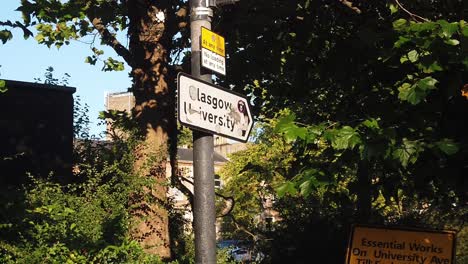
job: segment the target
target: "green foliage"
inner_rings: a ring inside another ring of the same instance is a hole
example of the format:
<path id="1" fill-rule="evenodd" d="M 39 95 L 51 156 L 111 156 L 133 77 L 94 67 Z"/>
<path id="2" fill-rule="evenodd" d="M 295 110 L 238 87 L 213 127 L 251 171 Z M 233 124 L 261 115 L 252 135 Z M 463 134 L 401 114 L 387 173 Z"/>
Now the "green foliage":
<path id="1" fill-rule="evenodd" d="M 108 59 L 104 61 L 104 65 L 102 69 L 104 71 L 123 71 L 124 69 L 124 63 L 111 58 L 110 56 Z"/>
<path id="2" fill-rule="evenodd" d="M 188 148 L 192 148 L 193 142 L 192 130 L 186 127 L 180 126 L 178 128 L 179 135 L 178 133 L 178 144 L 181 146 L 187 146 Z"/>
<path id="3" fill-rule="evenodd" d="M 67 73 L 64 74 L 61 78 L 62 79 L 55 78 L 54 73 L 54 68 L 51 66 L 50 66 L 46 68 L 44 75 L 44 81 L 40 78 L 34 78 L 35 81 L 38 82 L 51 85 L 60 85 L 65 86 L 69 84 L 69 78 L 72 76 Z"/>
<path id="4" fill-rule="evenodd" d="M 272 251 L 276 263 L 306 262 L 310 252 L 310 244 L 327 259 L 338 251 L 344 251 L 347 229 L 352 222 L 440 227 L 460 226 L 459 219 L 466 219 L 466 188 L 465 179 L 467 162 L 466 117 L 468 113 L 467 101 L 460 94 L 460 90 L 467 82 L 468 70 L 466 26 L 464 8 L 461 2 L 453 1 L 448 5 L 443 1 L 405 1 L 402 5 L 380 2 L 352 2 L 354 9 L 340 2 L 299 0 L 291 2 L 261 0 L 254 3 L 242 2 L 222 14 L 220 28 L 226 38 L 231 67 L 230 74 L 222 81 L 237 90 L 250 92 L 256 108 L 266 120 L 279 117 L 275 130 L 282 135 L 294 158 L 291 167 L 277 183 L 278 199 L 275 207 L 284 221 L 277 225 L 278 234 L 273 234 Z M 284 108 L 293 113 L 277 116 Z M 262 171 L 256 166 L 242 172 Z M 337 241 L 325 243 L 323 237 L 329 239 L 337 237 Z M 343 263 L 343 259 L 338 258 L 328 263 Z"/>
<path id="5" fill-rule="evenodd" d="M 136 32 L 129 32 L 134 28 L 130 27 L 132 16 L 129 12 L 131 4 L 124 1 L 103 1 L 99 0 L 69 1 L 64 2 L 52 0 L 45 1 L 22 1 L 17 10 L 22 13 L 23 21 L 13 23 L 8 21 L 0 24 L 11 27 L 19 27 L 25 31 L 25 36 L 32 36 L 31 28 L 35 28 L 35 38 L 39 44 L 59 48 L 65 45 L 69 45 L 72 41 L 80 41 L 90 44 L 91 54 L 85 58 L 85 62 L 94 65 L 98 62 L 102 62 L 102 71 L 124 71 L 124 63 L 114 58 L 103 58 L 104 51 L 97 48 L 101 45 L 107 45 L 116 51 L 117 55 L 122 56 L 129 66 L 133 66 L 134 58 L 138 54 L 130 54 L 125 44 L 120 44 L 120 37 L 127 34 L 140 34 Z M 176 12 L 184 6 L 184 1 L 172 1 L 169 5 L 159 8 L 165 12 L 166 19 L 175 23 L 164 28 L 164 35 L 167 34 L 172 46 L 167 44 L 167 50 L 179 55 L 187 46 L 187 31 L 182 27 L 177 27 L 177 23 L 186 20 L 186 15 L 180 15 Z M 7 29 L 0 35 L 0 39 L 5 41 L 11 37 L 11 32 Z M 158 40 L 160 29 L 151 29 Z M 171 38 L 180 32 L 179 37 Z M 166 39 L 161 41 L 166 42 Z"/>
<path id="6" fill-rule="evenodd" d="M 100 143 L 89 136 L 89 120 L 86 107 L 82 108 L 79 98 L 75 107 L 75 134 L 82 137 L 76 140 L 74 174 L 68 184 L 57 183 L 55 175 L 42 179 L 31 176 L 23 186 L 2 186 L 0 194 L 0 262 L 7 263 L 164 263 L 156 256 L 145 253 L 139 243 L 131 238 L 129 231 L 137 220 L 130 215 L 134 206 L 131 199 L 143 189 L 155 185 L 152 180 L 137 176 L 133 173 L 134 149 L 140 142 L 132 137 L 115 138 L 112 145 Z M 178 251 L 176 263 L 193 263 L 193 257 L 187 247 Z M 173 212 L 174 223 L 180 223 L 178 216 Z M 181 239 L 174 234 L 174 241 Z"/>
<path id="7" fill-rule="evenodd" d="M 157 257 L 146 254 L 136 241 L 131 240 L 128 231 L 133 221 L 130 216 L 130 196 L 151 183 L 132 174 L 133 157 L 131 144 L 123 142 L 116 142 L 114 147 L 110 148 L 93 144 L 89 139 L 82 139 L 82 143 L 77 145 L 75 172 L 73 182 L 66 185 L 55 183 L 53 175 L 48 179 L 38 179 L 31 176 L 30 182 L 22 187 L 20 191 L 14 189 L 2 198 L 2 215 L 8 215 L 10 218 L 2 218 L 0 250 L 2 263 L 162 263 Z M 82 129 L 87 124 L 80 124 L 77 129 Z M 77 119 L 78 122 L 84 122 L 88 119 Z"/>
<path id="8" fill-rule="evenodd" d="M 403 167 L 407 167 L 409 163 L 414 164 L 418 159 L 419 154 L 422 150 L 422 149 L 421 143 L 417 141 L 412 141 L 405 138 L 403 138 L 402 144 L 396 149 L 393 152 L 393 158 L 399 160 L 401 163 Z"/>
<path id="9" fill-rule="evenodd" d="M 19 28 L 23 31 L 23 35 L 24 39 L 27 39 L 34 34 L 27 28 L 27 26 L 22 23 L 18 21 L 14 22 L 14 23 L 8 20 L 6 21 L 0 21 L 0 27 L 9 28 L 9 29 L 4 29 L 0 30 L 0 39 L 2 42 L 2 44 L 6 44 L 5 43 L 13 38 L 13 34 L 10 29 Z"/>
<path id="10" fill-rule="evenodd" d="M 2 208 L 3 211 L 14 217 L 2 227 L 1 255 L 2 263 L 106 263 L 115 262 L 138 263 L 154 263 L 156 259 L 145 254 L 137 242 L 128 240 L 127 229 L 130 224 L 128 210 L 128 201 L 130 193 L 137 187 L 130 181 L 134 177 L 122 170 L 123 162 L 105 165 L 101 171 L 81 165 L 79 174 L 74 177 L 88 178 L 81 182 L 62 186 L 50 180 L 44 180 L 31 178 L 31 183 L 24 187 L 24 201 L 22 206 L 25 210 L 13 213 L 18 205 L 10 202 L 10 208 Z"/>
<path id="11" fill-rule="evenodd" d="M 75 95 L 74 100 L 73 118 L 74 130 L 74 138 L 77 139 L 88 139 L 92 137 L 89 133 L 90 120 L 88 115 L 89 107 L 87 104 L 82 102 L 81 97 Z"/>
<path id="12" fill-rule="evenodd" d="M 219 173 L 225 185 L 221 192 L 225 196 L 234 198 L 235 204 L 231 214 L 235 221 L 246 229 L 239 228 L 233 221 L 229 221 L 229 217 L 224 218 L 224 224 L 221 232 L 224 238 L 242 239 L 251 240 L 253 237 L 244 230 L 248 230 L 256 234 L 264 232 L 267 228 L 264 222 L 259 221 L 258 215 L 261 214 L 267 200 L 273 200 L 276 195 L 275 188 L 279 186 L 283 183 L 285 178 L 293 169 L 292 164 L 295 159 L 291 149 L 291 145 L 272 133 L 272 127 L 277 122 L 272 120 L 270 123 L 265 123 L 260 129 L 262 132 L 257 139 L 256 144 L 249 144 L 246 149 L 232 154 L 229 163 L 225 165 Z M 287 185 L 280 188 L 288 193 Z"/>
<path id="13" fill-rule="evenodd" d="M 393 27 L 399 33 L 399 39 L 393 44 L 397 54 L 402 53 L 400 60 L 401 64 L 410 64 L 407 73 L 408 79 L 399 86 L 399 98 L 404 101 L 407 101 L 414 105 L 418 104 L 423 101 L 432 90 L 436 89 L 440 72 L 447 72 L 454 68 L 460 68 L 463 62 L 468 58 L 464 49 L 460 44 L 460 41 L 465 41 L 466 37 L 463 32 L 465 31 L 466 25 L 465 21 L 454 22 L 450 23 L 444 20 L 439 20 L 435 22 L 427 22 L 421 23 L 411 22 L 404 19 L 399 19 L 393 23 Z M 408 49 L 412 49 L 409 52 L 405 53 Z"/>

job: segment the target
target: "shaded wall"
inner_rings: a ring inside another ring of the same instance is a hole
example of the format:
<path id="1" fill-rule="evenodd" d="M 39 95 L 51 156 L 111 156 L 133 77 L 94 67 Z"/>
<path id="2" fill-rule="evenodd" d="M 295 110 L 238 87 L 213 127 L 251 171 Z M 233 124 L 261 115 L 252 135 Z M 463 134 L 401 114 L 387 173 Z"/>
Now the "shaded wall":
<path id="1" fill-rule="evenodd" d="M 8 90 L 0 95 L 0 180 L 2 184 L 23 183 L 28 172 L 35 176 L 45 177 L 52 172 L 58 180 L 62 182 L 71 175 L 73 143 L 73 93 L 77 90 L 72 87 L 68 87 L 6 80 L 6 85 Z"/>

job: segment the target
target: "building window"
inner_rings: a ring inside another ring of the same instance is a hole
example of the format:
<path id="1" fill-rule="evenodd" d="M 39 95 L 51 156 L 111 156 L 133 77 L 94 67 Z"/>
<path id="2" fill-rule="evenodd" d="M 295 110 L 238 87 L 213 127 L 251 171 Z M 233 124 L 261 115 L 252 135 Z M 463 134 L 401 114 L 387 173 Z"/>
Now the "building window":
<path id="1" fill-rule="evenodd" d="M 217 189 L 221 188 L 221 179 L 219 175 L 215 175 L 215 181 L 214 179 L 215 183 L 215 188 L 219 188 Z"/>

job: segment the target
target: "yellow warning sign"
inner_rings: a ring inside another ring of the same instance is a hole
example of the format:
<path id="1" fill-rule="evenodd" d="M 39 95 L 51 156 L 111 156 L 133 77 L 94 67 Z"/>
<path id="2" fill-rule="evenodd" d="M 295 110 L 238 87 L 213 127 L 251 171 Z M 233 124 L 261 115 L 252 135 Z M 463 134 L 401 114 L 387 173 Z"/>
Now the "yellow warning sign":
<path id="1" fill-rule="evenodd" d="M 455 232 L 451 231 L 440 231 L 386 228 L 378 227 L 354 226 L 351 235 L 348 246 L 347 260 L 346 264 L 454 264 L 455 244 Z"/>
<path id="2" fill-rule="evenodd" d="M 201 36 L 201 44 L 202 48 L 205 48 L 215 53 L 224 57 L 225 57 L 225 44 L 224 37 L 221 36 L 211 31 L 206 28 L 202 27 Z"/>

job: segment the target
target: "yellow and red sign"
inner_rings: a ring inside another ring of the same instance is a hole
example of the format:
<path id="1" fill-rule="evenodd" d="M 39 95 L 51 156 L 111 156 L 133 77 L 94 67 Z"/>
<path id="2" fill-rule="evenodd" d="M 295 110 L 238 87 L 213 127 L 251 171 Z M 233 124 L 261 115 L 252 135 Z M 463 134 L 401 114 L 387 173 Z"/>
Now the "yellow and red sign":
<path id="1" fill-rule="evenodd" d="M 353 227 L 348 246 L 346 263 L 349 264 L 453 264 L 455 251 L 455 232 L 451 231 L 442 231 L 388 228 L 361 226 L 358 225 Z"/>

